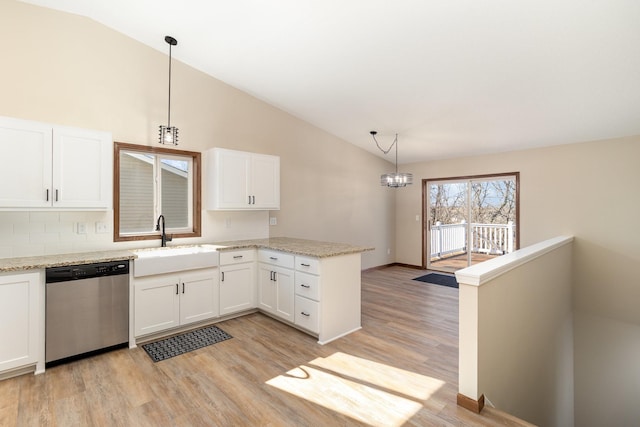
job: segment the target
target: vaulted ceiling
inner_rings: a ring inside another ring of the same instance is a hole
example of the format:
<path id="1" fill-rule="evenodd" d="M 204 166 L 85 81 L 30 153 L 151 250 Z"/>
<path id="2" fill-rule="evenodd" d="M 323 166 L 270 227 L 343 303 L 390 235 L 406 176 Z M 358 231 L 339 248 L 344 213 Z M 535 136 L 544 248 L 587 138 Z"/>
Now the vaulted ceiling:
<path id="1" fill-rule="evenodd" d="M 165 53 L 168 49 L 163 36 L 172 34 L 178 41 L 173 57 L 371 152 L 383 156 L 370 137 L 369 130 L 377 130 L 382 146 L 391 144 L 394 133 L 399 133 L 400 163 L 405 163 L 640 134 L 640 1 L 632 0 L 243 0 L 224 1 L 216 0 L 23 0 L 30 3 L 89 17 Z"/>

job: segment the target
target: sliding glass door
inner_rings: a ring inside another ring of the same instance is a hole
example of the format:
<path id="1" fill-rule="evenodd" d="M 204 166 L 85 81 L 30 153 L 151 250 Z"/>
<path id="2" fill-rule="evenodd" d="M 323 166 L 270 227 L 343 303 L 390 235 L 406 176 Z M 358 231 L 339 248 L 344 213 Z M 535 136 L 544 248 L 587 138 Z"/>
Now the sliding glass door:
<path id="1" fill-rule="evenodd" d="M 483 261 L 512 252 L 518 247 L 518 195 L 519 173 L 429 180 L 423 180 L 425 226 L 423 250 L 424 267 L 428 269 L 452 272 Z"/>

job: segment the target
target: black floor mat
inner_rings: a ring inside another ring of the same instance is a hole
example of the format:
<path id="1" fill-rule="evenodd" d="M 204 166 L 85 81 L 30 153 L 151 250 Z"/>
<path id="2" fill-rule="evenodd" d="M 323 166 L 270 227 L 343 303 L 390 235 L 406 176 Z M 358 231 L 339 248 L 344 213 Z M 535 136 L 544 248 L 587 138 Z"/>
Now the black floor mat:
<path id="1" fill-rule="evenodd" d="M 442 274 L 435 273 L 431 273 L 414 279 L 413 280 L 439 285 L 456 288 L 458 288 L 458 284 L 455 276 L 450 276 Z"/>
<path id="2" fill-rule="evenodd" d="M 211 326 L 195 330 L 155 342 L 142 345 L 142 347 L 153 361 L 157 362 L 168 359 L 175 356 L 232 338 L 232 336 L 215 326 Z"/>

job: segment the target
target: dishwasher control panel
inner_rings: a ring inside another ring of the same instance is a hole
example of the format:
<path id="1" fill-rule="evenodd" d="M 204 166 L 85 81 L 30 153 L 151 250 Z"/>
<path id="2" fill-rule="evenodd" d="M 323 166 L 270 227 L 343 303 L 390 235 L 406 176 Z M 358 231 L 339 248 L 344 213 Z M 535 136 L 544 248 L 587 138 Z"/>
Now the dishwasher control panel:
<path id="1" fill-rule="evenodd" d="M 59 282 L 115 275 L 129 274 L 129 260 L 123 260 L 121 261 L 114 261 L 98 263 L 74 265 L 55 267 L 46 268 L 46 283 L 55 283 Z"/>

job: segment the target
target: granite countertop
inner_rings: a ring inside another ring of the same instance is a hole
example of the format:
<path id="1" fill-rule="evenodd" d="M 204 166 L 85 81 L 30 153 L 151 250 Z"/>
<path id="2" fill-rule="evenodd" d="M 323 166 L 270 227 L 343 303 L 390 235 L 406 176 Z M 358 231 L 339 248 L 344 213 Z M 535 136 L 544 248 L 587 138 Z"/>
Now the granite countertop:
<path id="1" fill-rule="evenodd" d="M 0 272 L 6 272 L 33 269 L 40 269 L 52 267 L 104 262 L 135 259 L 136 255 L 132 250 L 109 250 L 105 251 L 61 254 L 0 259 Z"/>
<path id="2" fill-rule="evenodd" d="M 299 255 L 321 258 L 365 252 L 374 250 L 376 248 L 370 247 L 359 246 L 342 243 L 324 242 L 320 241 L 281 237 L 258 239 L 235 241 L 219 242 L 215 245 L 225 246 L 217 251 L 225 251 L 249 248 L 268 249 L 281 251 Z"/>
<path id="3" fill-rule="evenodd" d="M 261 248 L 281 251 L 298 255 L 321 258 L 358 253 L 374 250 L 374 247 L 366 247 L 347 244 L 281 237 L 271 238 L 221 242 L 215 244 L 221 246 L 218 251 L 225 251 L 249 248 Z M 0 273 L 7 272 L 63 266 L 125 260 L 131 260 L 137 258 L 136 252 L 146 249 L 131 249 L 129 250 L 111 250 L 90 252 L 9 258 L 0 259 Z M 199 245 L 180 245 L 184 246 L 201 246 Z M 152 250 L 161 248 L 148 248 Z"/>

